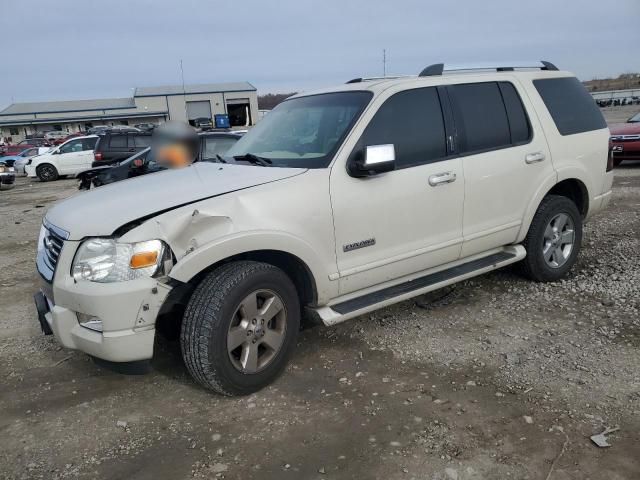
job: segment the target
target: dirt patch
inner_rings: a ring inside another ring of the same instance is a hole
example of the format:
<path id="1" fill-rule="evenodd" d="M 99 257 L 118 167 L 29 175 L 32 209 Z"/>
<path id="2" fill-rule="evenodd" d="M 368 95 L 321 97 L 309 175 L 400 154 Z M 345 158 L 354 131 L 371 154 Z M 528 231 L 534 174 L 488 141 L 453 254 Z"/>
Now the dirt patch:
<path id="1" fill-rule="evenodd" d="M 247 398 L 222 398 L 197 387 L 187 375 L 176 343 L 159 340 L 151 374 L 125 377 L 97 367 L 85 354 L 64 350 L 38 330 L 31 297 L 37 279 L 33 264 L 36 238 L 42 215 L 53 200 L 76 192 L 74 180 L 42 184 L 21 179 L 17 189 L 2 194 L 3 235 L 0 240 L 0 298 L 4 299 L 0 319 L 0 478 L 154 479 L 158 478 L 297 479 L 347 478 L 360 479 L 547 479 L 614 479 L 637 479 L 640 475 L 640 319 L 638 299 L 640 259 L 640 165 L 618 169 L 612 207 L 587 225 L 581 260 L 567 280 L 549 285 L 531 284 L 511 268 L 463 283 L 427 298 L 407 301 L 332 328 L 313 328 L 303 331 L 292 363 L 275 385 Z M 616 424 L 621 429 L 610 436 L 611 448 L 597 449 L 588 437 Z"/>

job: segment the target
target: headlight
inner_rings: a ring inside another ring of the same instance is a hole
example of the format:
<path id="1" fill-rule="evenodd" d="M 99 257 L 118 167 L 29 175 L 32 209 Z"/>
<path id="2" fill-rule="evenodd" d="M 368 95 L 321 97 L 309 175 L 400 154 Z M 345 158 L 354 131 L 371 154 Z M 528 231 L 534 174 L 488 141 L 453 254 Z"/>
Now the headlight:
<path id="1" fill-rule="evenodd" d="M 135 243 L 118 243 L 114 239 L 94 238 L 84 241 L 76 253 L 71 272 L 76 281 L 82 280 L 105 283 L 126 281 L 144 277 L 150 277 L 163 272 L 164 264 L 169 251 L 161 240 L 153 240 Z"/>
<path id="2" fill-rule="evenodd" d="M 44 249 L 44 241 L 47 229 L 42 224 L 39 234 L 37 245 L 37 253 Z"/>

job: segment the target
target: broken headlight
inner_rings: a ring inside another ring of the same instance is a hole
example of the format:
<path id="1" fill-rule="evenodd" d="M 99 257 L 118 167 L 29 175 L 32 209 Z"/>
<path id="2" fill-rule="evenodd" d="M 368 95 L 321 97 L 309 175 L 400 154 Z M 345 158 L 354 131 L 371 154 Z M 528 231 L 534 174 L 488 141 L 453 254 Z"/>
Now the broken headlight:
<path id="1" fill-rule="evenodd" d="M 73 278 L 77 281 L 81 280 L 104 283 L 118 282 L 164 274 L 165 262 L 170 255 L 168 247 L 160 240 L 153 240 L 135 243 L 118 243 L 115 239 L 101 238 L 92 238 L 83 242 L 76 253 L 71 272 Z"/>

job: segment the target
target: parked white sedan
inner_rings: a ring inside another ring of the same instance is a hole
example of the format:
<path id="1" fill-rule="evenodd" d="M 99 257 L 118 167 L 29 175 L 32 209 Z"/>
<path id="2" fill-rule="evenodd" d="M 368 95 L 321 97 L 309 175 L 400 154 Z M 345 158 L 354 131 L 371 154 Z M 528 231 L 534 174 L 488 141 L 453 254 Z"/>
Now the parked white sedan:
<path id="1" fill-rule="evenodd" d="M 94 159 L 93 151 L 97 142 L 98 136 L 94 135 L 79 137 L 71 139 L 57 147 L 53 148 L 46 153 L 32 158 L 25 166 L 25 171 L 28 177 L 37 177 L 42 181 L 52 181 L 64 175 L 76 175 L 91 168 L 91 165 Z"/>

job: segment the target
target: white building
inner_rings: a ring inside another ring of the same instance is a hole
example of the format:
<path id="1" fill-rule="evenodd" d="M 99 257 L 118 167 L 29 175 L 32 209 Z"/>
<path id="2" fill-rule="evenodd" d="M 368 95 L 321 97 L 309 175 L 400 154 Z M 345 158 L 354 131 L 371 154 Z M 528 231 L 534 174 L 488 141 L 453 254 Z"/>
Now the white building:
<path id="1" fill-rule="evenodd" d="M 195 85 L 173 86 L 136 88 L 133 97 L 125 98 L 62 101 L 19 103 L 14 103 L 0 112 L 0 137 L 11 138 L 14 143 L 30 135 L 55 130 L 73 133 L 100 125 L 133 125 L 141 123 L 160 123 L 168 120 L 187 121 L 202 117 L 213 119 L 216 114 L 227 114 L 232 127 L 247 127 L 255 124 L 258 119 L 257 89 L 248 82 Z"/>

